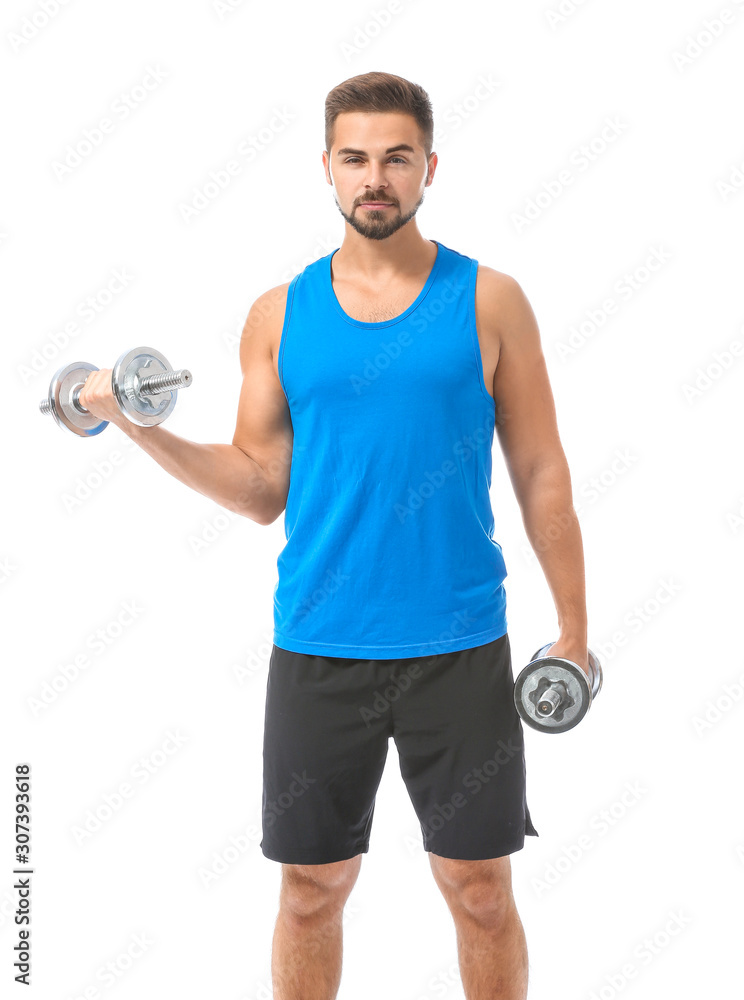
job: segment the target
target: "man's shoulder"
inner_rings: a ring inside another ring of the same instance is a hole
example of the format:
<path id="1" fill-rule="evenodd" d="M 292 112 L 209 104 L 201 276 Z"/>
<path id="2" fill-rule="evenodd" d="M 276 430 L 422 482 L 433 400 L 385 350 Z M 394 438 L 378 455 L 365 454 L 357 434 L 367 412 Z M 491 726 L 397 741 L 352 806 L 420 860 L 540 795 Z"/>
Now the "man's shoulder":
<path id="1" fill-rule="evenodd" d="M 287 281 L 272 287 L 260 294 L 256 299 L 254 303 L 254 308 L 262 318 L 267 319 L 276 318 L 280 312 L 283 316 L 283 312 L 286 302 L 287 294 L 291 281 Z"/>
<path id="2" fill-rule="evenodd" d="M 475 294 L 476 304 L 479 313 L 495 322 L 496 317 L 519 308 L 520 300 L 524 295 L 519 283 L 512 275 L 483 264 L 478 264 Z"/>
<path id="3" fill-rule="evenodd" d="M 508 343 L 518 342 L 525 343 L 524 330 L 526 326 L 534 324 L 535 320 L 531 305 L 520 283 L 511 275 L 488 266 L 479 264 L 477 275 L 475 298 L 477 328 L 486 337 L 491 337 L 498 346 L 499 351 Z"/>
<path id="4" fill-rule="evenodd" d="M 241 345 L 247 349 L 249 339 L 254 341 L 258 338 L 269 351 L 272 357 L 277 355 L 284 321 L 287 294 L 291 280 L 272 287 L 257 296 L 250 308 L 243 330 L 241 338 Z"/>
<path id="5" fill-rule="evenodd" d="M 479 262 L 477 273 L 477 277 L 478 285 L 488 294 L 500 294 L 502 295 L 512 293 L 519 287 L 516 279 L 511 275 L 505 272 L 501 271 Z"/>

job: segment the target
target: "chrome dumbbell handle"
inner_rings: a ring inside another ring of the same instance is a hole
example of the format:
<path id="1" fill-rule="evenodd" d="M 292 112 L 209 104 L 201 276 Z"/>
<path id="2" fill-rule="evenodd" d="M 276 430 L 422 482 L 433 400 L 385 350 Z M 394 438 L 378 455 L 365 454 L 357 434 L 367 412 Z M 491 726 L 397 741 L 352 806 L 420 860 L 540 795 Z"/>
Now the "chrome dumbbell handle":
<path id="1" fill-rule="evenodd" d="M 142 379 L 137 392 L 142 396 L 150 396 L 170 391 L 174 389 L 185 387 L 191 384 L 192 378 L 191 372 L 185 368 L 177 371 L 168 371 L 148 376 Z M 85 383 L 81 382 L 74 390 L 72 396 L 71 403 L 80 413 L 89 414 L 88 410 L 80 404 L 79 397 Z M 42 414 L 51 414 L 52 408 L 49 398 L 44 398 L 38 406 Z"/>

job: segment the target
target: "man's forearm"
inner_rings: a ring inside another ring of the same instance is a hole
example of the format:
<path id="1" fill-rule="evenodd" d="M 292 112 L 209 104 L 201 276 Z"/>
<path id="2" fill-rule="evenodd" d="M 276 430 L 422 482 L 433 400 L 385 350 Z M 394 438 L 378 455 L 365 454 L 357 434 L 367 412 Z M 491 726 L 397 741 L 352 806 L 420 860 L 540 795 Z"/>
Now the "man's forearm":
<path id="1" fill-rule="evenodd" d="M 273 496 L 268 478 L 258 464 L 235 445 L 198 443 L 176 435 L 160 425 L 141 427 L 124 418 L 118 426 L 169 473 L 186 485 L 226 508 L 260 523 L 268 523 L 276 517 L 276 500 Z"/>
<path id="2" fill-rule="evenodd" d="M 518 497 L 526 532 L 544 573 L 556 607 L 561 638 L 583 647 L 587 641 L 587 622 L 583 544 L 578 519 L 574 509 L 569 469 L 566 463 L 545 468 L 533 474 L 521 488 Z"/>

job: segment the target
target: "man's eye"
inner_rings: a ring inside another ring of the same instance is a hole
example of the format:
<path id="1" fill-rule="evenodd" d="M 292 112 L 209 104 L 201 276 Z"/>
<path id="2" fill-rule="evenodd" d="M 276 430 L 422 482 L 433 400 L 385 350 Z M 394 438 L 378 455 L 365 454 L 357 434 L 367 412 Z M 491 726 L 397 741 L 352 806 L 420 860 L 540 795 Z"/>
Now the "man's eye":
<path id="1" fill-rule="evenodd" d="M 358 157 L 349 157 L 343 162 L 349 163 L 354 161 L 358 161 L 361 159 Z M 406 162 L 404 158 L 397 156 L 389 158 L 392 160 L 398 160 L 403 163 Z"/>

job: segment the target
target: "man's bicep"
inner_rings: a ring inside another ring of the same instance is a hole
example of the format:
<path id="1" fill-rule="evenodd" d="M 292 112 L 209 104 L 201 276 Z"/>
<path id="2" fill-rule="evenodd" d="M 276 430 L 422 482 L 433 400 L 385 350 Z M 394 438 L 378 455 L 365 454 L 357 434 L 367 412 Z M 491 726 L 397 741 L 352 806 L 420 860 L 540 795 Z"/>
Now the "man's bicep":
<path id="1" fill-rule="evenodd" d="M 243 376 L 233 443 L 259 464 L 277 490 L 280 501 L 285 501 L 288 489 L 293 439 L 293 432 L 287 400 L 276 371 L 270 345 L 277 342 L 284 314 L 283 298 L 276 289 L 257 300 L 250 312 L 241 337 L 240 359 Z"/>
<path id="2" fill-rule="evenodd" d="M 498 329 L 500 350 L 494 376 L 493 389 L 496 406 L 496 432 L 512 479 L 523 481 L 543 466 L 566 461 L 559 436 L 554 401 L 536 317 L 522 288 L 514 278 L 506 277 L 494 303 L 495 321 Z"/>

